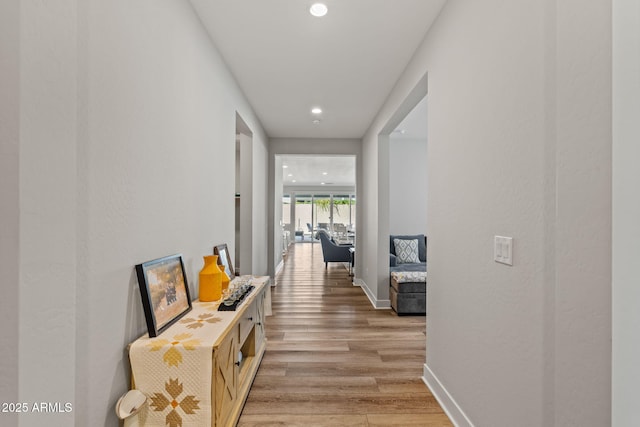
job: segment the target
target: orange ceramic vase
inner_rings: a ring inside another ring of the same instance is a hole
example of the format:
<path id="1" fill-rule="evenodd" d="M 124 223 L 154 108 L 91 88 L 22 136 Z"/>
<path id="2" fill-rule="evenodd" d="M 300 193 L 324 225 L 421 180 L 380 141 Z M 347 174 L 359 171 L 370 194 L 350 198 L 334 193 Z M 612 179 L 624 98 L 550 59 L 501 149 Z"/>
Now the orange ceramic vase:
<path id="1" fill-rule="evenodd" d="M 206 302 L 216 301 L 222 298 L 222 273 L 217 264 L 218 255 L 210 255 L 208 256 L 204 256 L 204 266 L 199 275 L 199 301 Z"/>

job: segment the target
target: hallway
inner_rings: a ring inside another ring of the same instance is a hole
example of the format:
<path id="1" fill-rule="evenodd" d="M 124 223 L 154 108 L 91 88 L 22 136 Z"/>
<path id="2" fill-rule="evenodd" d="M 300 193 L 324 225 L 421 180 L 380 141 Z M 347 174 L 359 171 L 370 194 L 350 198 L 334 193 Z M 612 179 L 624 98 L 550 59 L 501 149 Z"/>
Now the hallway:
<path id="1" fill-rule="evenodd" d="M 237 426 L 426 426 L 431 427 L 452 425 L 421 379 L 425 355 L 425 317 L 398 317 L 392 310 L 375 310 L 359 287 L 353 286 L 347 269 L 338 263 L 331 263 L 326 271 L 320 244 L 292 244 L 283 269 L 272 289 L 273 316 L 267 318 L 267 350 Z"/>

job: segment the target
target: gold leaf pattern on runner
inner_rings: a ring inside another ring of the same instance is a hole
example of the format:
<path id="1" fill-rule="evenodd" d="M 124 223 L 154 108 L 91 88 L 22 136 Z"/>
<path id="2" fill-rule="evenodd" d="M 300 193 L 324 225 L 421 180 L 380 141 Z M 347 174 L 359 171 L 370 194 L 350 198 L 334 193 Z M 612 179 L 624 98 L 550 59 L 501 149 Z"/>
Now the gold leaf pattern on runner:
<path id="1" fill-rule="evenodd" d="M 196 338 L 192 339 L 193 335 L 189 333 L 181 333 L 174 336 L 174 341 L 169 341 L 165 339 L 156 339 L 147 344 L 151 351 L 158 351 L 168 345 L 172 346 L 163 354 L 163 361 L 169 366 L 178 366 L 183 360 L 183 355 L 177 347 L 182 347 L 186 350 L 191 351 L 195 350 L 197 346 L 201 345 L 201 340 Z"/>
<path id="2" fill-rule="evenodd" d="M 196 329 L 204 326 L 204 322 L 211 323 L 218 323 L 223 319 L 215 317 L 215 313 L 208 312 L 199 315 L 197 319 L 191 318 L 191 317 L 183 319 L 179 322 L 187 325 L 186 327 L 190 329 Z"/>
<path id="3" fill-rule="evenodd" d="M 182 344 L 185 349 L 190 351 L 195 350 L 196 347 L 200 345 L 200 340 L 198 339 L 195 339 L 191 340 L 183 341 Z"/>
<path id="4" fill-rule="evenodd" d="M 165 390 L 172 399 L 170 399 L 162 393 L 155 393 L 151 398 L 151 402 L 150 406 L 157 412 L 161 412 L 171 406 L 171 410 L 166 415 L 165 423 L 170 427 L 182 427 L 182 418 L 176 409 L 180 407 L 186 415 L 194 415 L 196 410 L 200 409 L 198 400 L 192 395 L 185 396 L 179 403 L 177 398 L 183 393 L 183 386 L 177 377 L 175 380 L 170 379 L 165 385 Z"/>
<path id="5" fill-rule="evenodd" d="M 198 405 L 199 401 L 194 398 L 194 396 L 189 395 L 184 398 L 180 403 L 180 407 L 183 409 L 186 414 L 195 414 L 195 410 L 200 408 L 199 407 Z"/>
<path id="6" fill-rule="evenodd" d="M 151 402 L 150 406 L 154 408 L 155 411 L 160 412 L 158 411 L 163 411 L 168 405 L 169 407 L 170 401 L 161 393 L 154 393 L 154 394 L 151 398 Z"/>
<path id="7" fill-rule="evenodd" d="M 182 393 L 183 389 L 183 385 L 179 382 L 178 378 L 174 380 L 169 379 L 169 382 L 165 384 L 165 389 L 170 395 L 173 399 L 175 399 Z"/>
<path id="8" fill-rule="evenodd" d="M 150 351 L 158 351 L 165 346 L 169 344 L 169 341 L 165 339 L 152 339 L 146 346 L 150 347 Z"/>
<path id="9" fill-rule="evenodd" d="M 175 346 L 171 346 L 165 353 L 163 356 L 163 360 L 166 362 L 168 366 L 177 366 L 182 362 L 183 358 L 181 352 L 177 350 Z"/>
<path id="10" fill-rule="evenodd" d="M 182 341 L 184 340 L 192 337 L 192 334 L 185 332 L 186 333 L 181 333 L 174 336 L 174 340 L 178 341 Z"/>
<path id="11" fill-rule="evenodd" d="M 173 410 L 167 414 L 166 420 L 166 424 L 170 427 L 181 427 L 182 425 L 182 419 L 178 413 L 174 410 Z"/>

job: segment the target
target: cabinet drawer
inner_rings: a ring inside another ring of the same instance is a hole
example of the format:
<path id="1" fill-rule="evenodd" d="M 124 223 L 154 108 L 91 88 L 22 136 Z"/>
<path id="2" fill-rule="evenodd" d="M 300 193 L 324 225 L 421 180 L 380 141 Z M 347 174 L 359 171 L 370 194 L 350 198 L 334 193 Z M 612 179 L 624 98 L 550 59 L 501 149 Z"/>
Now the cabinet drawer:
<path id="1" fill-rule="evenodd" d="M 239 321 L 239 343 L 243 343 L 251 331 L 255 324 L 257 315 L 256 310 L 255 300 L 251 305 L 245 312 L 242 317 Z"/>

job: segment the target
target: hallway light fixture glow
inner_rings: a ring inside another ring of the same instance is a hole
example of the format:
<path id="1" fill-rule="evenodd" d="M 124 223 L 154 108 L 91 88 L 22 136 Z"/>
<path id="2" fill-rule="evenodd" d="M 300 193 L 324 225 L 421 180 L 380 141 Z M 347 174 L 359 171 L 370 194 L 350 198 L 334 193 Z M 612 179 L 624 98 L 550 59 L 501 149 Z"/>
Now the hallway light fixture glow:
<path id="1" fill-rule="evenodd" d="M 310 11 L 311 14 L 316 17 L 322 17 L 326 15 L 328 11 L 328 9 L 326 5 L 322 3 L 316 3 L 311 6 Z"/>
<path id="2" fill-rule="evenodd" d="M 318 107 L 314 107 L 314 109 L 313 107 L 311 111 L 312 113 L 313 114 L 320 114 L 322 113 L 322 109 Z"/>

